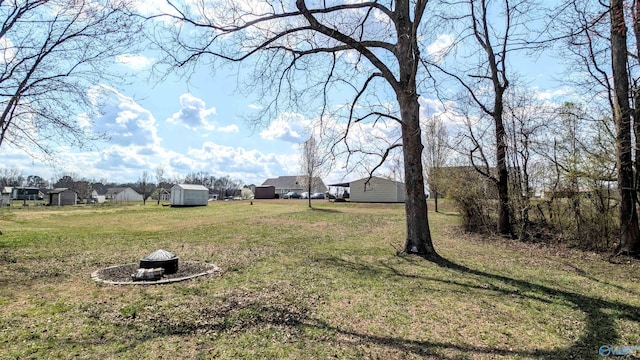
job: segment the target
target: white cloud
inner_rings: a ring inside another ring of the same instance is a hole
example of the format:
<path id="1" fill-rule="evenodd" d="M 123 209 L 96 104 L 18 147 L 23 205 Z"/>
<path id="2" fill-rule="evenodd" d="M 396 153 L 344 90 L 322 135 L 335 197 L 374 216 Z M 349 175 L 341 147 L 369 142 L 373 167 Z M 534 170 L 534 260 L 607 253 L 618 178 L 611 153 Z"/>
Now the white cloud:
<path id="1" fill-rule="evenodd" d="M 440 61 L 446 52 L 452 46 L 453 42 L 453 37 L 448 34 L 442 34 L 437 37 L 435 41 L 428 46 L 427 49 L 428 54 L 434 57 L 435 61 Z"/>
<path id="2" fill-rule="evenodd" d="M 15 60 L 15 47 L 11 40 L 7 36 L 3 36 L 5 37 L 0 38 L 0 62 L 5 64 L 9 64 Z"/>
<path id="3" fill-rule="evenodd" d="M 220 132 L 227 133 L 237 133 L 239 132 L 239 128 L 237 125 L 233 124 L 227 126 L 218 128 L 219 133 Z"/>
<path id="4" fill-rule="evenodd" d="M 536 88 L 534 88 L 535 97 L 539 100 L 547 101 L 564 97 L 571 96 L 577 96 L 574 88 L 567 87 L 563 87 L 558 89 L 552 90 L 546 90 L 542 91 Z"/>
<path id="5" fill-rule="evenodd" d="M 123 54 L 116 56 L 116 62 L 137 71 L 147 69 L 153 64 L 153 60 L 143 55 L 137 54 Z"/>
<path id="6" fill-rule="evenodd" d="M 205 142 L 202 147 L 197 149 L 193 148 L 188 150 L 187 155 L 180 158 L 176 157 L 171 161 L 184 166 L 190 166 L 192 171 L 196 170 L 208 172 L 215 176 L 223 176 L 228 175 L 234 178 L 238 178 L 250 183 L 262 183 L 266 178 L 276 176 L 290 174 L 297 171 L 297 154 L 286 154 L 264 153 L 256 149 L 246 149 L 242 147 L 236 147 L 221 145 L 211 142 Z M 194 163 L 194 159 L 198 159 L 200 166 Z M 293 163 L 296 168 L 290 168 Z"/>
<path id="7" fill-rule="evenodd" d="M 268 128 L 262 131 L 260 135 L 263 139 L 270 140 L 280 140 L 295 143 L 300 143 L 306 140 L 306 136 L 307 130 L 311 123 L 311 121 L 305 119 L 303 115 L 295 113 L 281 113 L 279 117 L 271 122 Z"/>
<path id="8" fill-rule="evenodd" d="M 181 109 L 166 120 L 169 122 L 182 125 L 192 130 L 204 129 L 208 130 L 212 130 L 216 127 L 208 121 L 207 117 L 216 113 L 216 109 L 214 107 L 208 108 L 203 100 L 188 93 L 186 93 L 180 96 L 180 101 Z"/>
<path id="9" fill-rule="evenodd" d="M 110 137 L 110 143 L 121 146 L 157 146 L 160 140 L 157 134 L 156 121 L 151 112 L 144 108 L 131 98 L 120 93 L 115 89 L 105 85 L 99 85 L 91 88 L 88 94 L 93 106 L 95 107 L 99 115 L 91 119 L 93 123 L 94 130 L 98 132 L 106 132 Z M 86 127 L 87 121 L 87 115 L 81 115 L 82 122 Z"/>

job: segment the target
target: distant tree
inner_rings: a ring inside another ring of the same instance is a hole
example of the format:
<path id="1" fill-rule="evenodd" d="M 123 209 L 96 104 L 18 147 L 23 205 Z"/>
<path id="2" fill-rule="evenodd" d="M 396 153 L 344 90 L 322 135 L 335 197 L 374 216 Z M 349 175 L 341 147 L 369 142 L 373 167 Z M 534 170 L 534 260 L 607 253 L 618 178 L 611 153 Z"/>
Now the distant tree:
<path id="1" fill-rule="evenodd" d="M 242 186 L 242 181 L 233 179 L 229 176 L 225 176 L 220 178 L 216 179 L 214 186 L 215 191 L 223 198 L 229 196 L 238 196 L 238 190 L 240 190 Z"/>
<path id="2" fill-rule="evenodd" d="M 91 188 L 100 194 L 105 194 L 108 188 L 111 187 L 107 183 L 106 179 L 102 179 L 99 181 L 93 181 L 91 184 Z"/>
<path id="3" fill-rule="evenodd" d="M 164 168 L 160 166 L 157 166 L 155 170 L 155 174 L 157 190 L 158 199 L 157 201 L 157 205 L 160 205 L 160 201 L 162 196 L 162 192 L 164 188 L 162 186 L 163 179 L 164 173 Z"/>
<path id="4" fill-rule="evenodd" d="M 253 199 L 254 195 L 250 188 L 248 187 L 243 187 L 241 190 L 241 196 L 243 200 Z"/>
<path id="5" fill-rule="evenodd" d="M 91 187 L 91 183 L 87 180 L 77 180 L 79 181 L 74 181 L 72 186 L 71 189 L 75 190 L 77 193 L 84 197 L 85 195 L 89 194 Z"/>
<path id="6" fill-rule="evenodd" d="M 512 217 L 509 198 L 509 173 L 507 165 L 508 145 L 505 127 L 505 97 L 513 71 L 509 67 L 512 54 L 527 47 L 531 32 L 529 25 L 536 13 L 535 1 L 515 1 L 466 0 L 447 2 L 451 14 L 444 20 L 454 22 L 462 30 L 457 40 L 459 46 L 467 45 L 469 57 L 473 62 L 469 65 L 455 58 L 455 62 L 448 68 L 435 62 L 431 65 L 438 68 L 463 88 L 464 99 L 480 110 L 474 117 L 488 120 L 493 138 L 490 145 L 482 147 L 478 134 L 469 134 L 470 140 L 473 144 L 469 156 L 476 170 L 495 184 L 498 194 L 498 212 L 497 231 L 504 236 L 513 236 L 511 221 Z M 486 165 L 491 163 L 496 171 L 491 171 Z M 478 158 L 482 159 L 483 164 L 475 164 Z M 490 150 L 493 154 L 490 162 L 488 157 Z M 469 127 L 469 131 L 475 131 L 474 127 Z"/>
<path id="7" fill-rule="evenodd" d="M 37 175 L 28 175 L 26 181 L 26 186 L 30 187 L 45 188 L 46 188 L 48 184 L 46 180 Z"/>
<path id="8" fill-rule="evenodd" d="M 146 200 L 149 194 L 151 193 L 149 185 L 149 179 L 150 181 L 149 175 L 147 170 L 144 170 L 141 175 L 137 183 L 137 187 L 141 194 L 142 194 L 143 200 L 143 204 L 146 205 Z"/>
<path id="9" fill-rule="evenodd" d="M 0 1 L 0 146 L 9 143 L 28 152 L 34 147 L 53 157 L 52 146 L 63 142 L 86 147 L 87 140 L 96 139 L 100 136 L 89 130 L 90 115 L 85 116 L 80 122 L 75 115 L 92 110 L 87 91 L 92 86 L 107 79 L 111 84 L 119 80 L 110 69 L 114 56 L 130 51 L 136 43 L 136 35 L 139 31 L 135 18 L 129 16 L 126 11 L 125 2 L 117 0 L 29 0 L 19 1 Z"/>
<path id="10" fill-rule="evenodd" d="M 303 143 L 301 156 L 299 160 L 301 169 L 302 176 L 298 177 L 298 182 L 303 188 L 307 189 L 308 197 L 308 207 L 312 208 L 311 199 L 312 189 L 316 188 L 319 184 L 318 183 L 323 175 L 327 161 L 327 155 L 322 153 L 319 145 L 315 138 L 312 135 L 308 140 Z"/>
<path id="11" fill-rule="evenodd" d="M 430 194 L 434 199 L 435 211 L 438 212 L 438 202 L 439 192 L 442 192 L 440 185 L 443 179 L 438 178 L 439 173 L 439 169 L 446 165 L 449 153 L 448 134 L 444 123 L 441 118 L 432 116 L 423 123 L 423 133 L 425 146 L 423 159 L 427 182 L 429 186 Z"/>
<path id="12" fill-rule="evenodd" d="M 73 189 L 74 187 L 75 179 L 77 176 L 73 174 L 64 174 L 66 175 L 62 175 L 54 184 L 54 188 L 64 188 Z"/>
<path id="13" fill-rule="evenodd" d="M 0 168 L 0 187 L 4 187 L 9 186 L 11 187 L 22 186 L 24 181 L 24 177 L 21 172 L 17 169 L 13 168 Z"/>

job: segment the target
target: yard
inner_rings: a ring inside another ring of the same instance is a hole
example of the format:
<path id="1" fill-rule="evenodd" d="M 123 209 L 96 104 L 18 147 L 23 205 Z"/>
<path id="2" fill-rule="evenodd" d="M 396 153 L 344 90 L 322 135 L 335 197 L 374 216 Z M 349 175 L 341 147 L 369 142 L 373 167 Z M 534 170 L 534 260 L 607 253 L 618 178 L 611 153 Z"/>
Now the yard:
<path id="1" fill-rule="evenodd" d="M 255 358 L 324 359 L 329 358 L 432 359 L 490 359 L 501 358 L 598 359 L 601 346 L 604 351 L 630 352 L 640 344 L 640 262 L 621 258 L 612 263 L 603 255 L 502 240 L 482 240 L 457 231 L 458 215 L 429 213 L 435 247 L 452 263 L 440 266 L 415 257 L 395 255 L 404 244 L 403 204 L 361 204 L 314 202 L 314 209 L 307 209 L 307 201 L 254 201 L 252 206 L 247 202 L 211 202 L 207 207 L 169 208 L 150 203 L 125 206 L 0 208 L 0 359 L 59 358 L 99 359 Z M 134 263 L 149 252 L 162 248 L 174 252 L 183 261 L 213 262 L 225 271 L 221 274 L 179 283 L 149 286 L 115 286 L 96 283 L 89 278 L 92 271 L 112 265 Z"/>

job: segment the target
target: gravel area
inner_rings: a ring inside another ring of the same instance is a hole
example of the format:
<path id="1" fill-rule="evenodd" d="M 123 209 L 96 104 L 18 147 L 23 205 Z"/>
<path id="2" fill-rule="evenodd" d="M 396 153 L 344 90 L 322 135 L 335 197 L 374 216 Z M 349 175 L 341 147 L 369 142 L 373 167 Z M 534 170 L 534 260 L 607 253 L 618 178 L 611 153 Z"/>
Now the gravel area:
<path id="1" fill-rule="evenodd" d="M 131 275 L 136 273 L 137 269 L 139 268 L 139 264 L 129 264 L 109 267 L 95 271 L 92 275 L 93 280 L 109 283 L 125 284 L 129 283 L 134 284 L 143 284 L 164 283 L 183 280 L 201 275 L 205 275 L 221 271 L 216 265 L 212 264 L 196 262 L 179 262 L 177 273 L 163 275 L 161 279 L 157 281 L 133 281 Z"/>

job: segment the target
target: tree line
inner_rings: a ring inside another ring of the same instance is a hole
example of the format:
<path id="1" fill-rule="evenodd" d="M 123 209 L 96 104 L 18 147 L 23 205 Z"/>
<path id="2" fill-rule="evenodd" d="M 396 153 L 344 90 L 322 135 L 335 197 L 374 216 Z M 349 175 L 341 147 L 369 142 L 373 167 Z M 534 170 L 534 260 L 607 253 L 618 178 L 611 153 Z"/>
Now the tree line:
<path id="1" fill-rule="evenodd" d="M 614 0 L 608 3 L 585 1 L 572 1 L 543 12 L 530 8 L 533 3 L 485 2 L 470 2 L 468 41 L 477 45 L 479 63 L 473 68 L 461 69 L 457 63 L 455 71 L 440 62 L 433 65 L 445 75 L 443 82 L 452 81 L 461 85 L 463 90 L 446 105 L 449 111 L 447 116 L 430 118 L 425 124 L 426 164 L 429 181 L 436 194 L 447 195 L 457 203 L 469 230 L 495 231 L 504 236 L 527 240 L 559 242 L 594 250 L 613 250 L 617 254 L 639 255 L 640 237 L 637 212 L 640 171 L 640 104 L 637 86 L 639 80 L 637 42 L 640 37 L 638 2 L 626 3 Z M 510 68 L 509 59 L 524 51 L 535 52 L 554 46 L 567 65 L 564 83 L 581 93 L 572 100 L 558 104 L 543 100 L 519 81 L 517 69 Z M 552 20 L 533 40 L 526 28 L 535 20 L 530 14 L 548 14 Z M 498 6 L 505 16 L 501 27 L 490 21 L 487 13 Z M 451 113 L 459 117 L 457 126 L 444 126 Z M 474 172 L 466 174 L 460 165 L 469 167 Z M 446 171 L 450 165 L 458 165 L 457 171 Z"/>
<path id="2" fill-rule="evenodd" d="M 171 178 L 164 177 L 162 171 L 156 169 L 156 176 L 153 180 L 148 176 L 148 172 L 144 172 L 136 182 L 120 183 L 111 182 L 106 179 L 87 179 L 75 174 L 65 174 L 58 176 L 57 180 L 47 180 L 37 175 L 24 176 L 18 169 L 8 168 L 0 168 L 0 188 L 7 187 L 31 187 L 43 189 L 64 188 L 72 189 L 84 196 L 95 190 L 100 194 L 106 193 L 109 188 L 130 187 L 142 195 L 145 200 L 150 197 L 159 200 L 158 192 L 164 190 L 169 191 L 175 184 L 195 184 L 202 185 L 208 188 L 211 194 L 217 194 L 219 198 L 243 196 L 242 190 L 247 188 L 241 180 L 234 179 L 229 176 L 216 177 L 205 172 L 191 172 L 184 176 L 175 176 Z"/>

